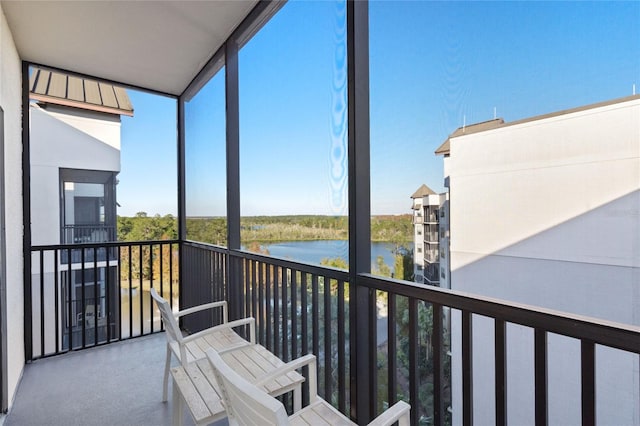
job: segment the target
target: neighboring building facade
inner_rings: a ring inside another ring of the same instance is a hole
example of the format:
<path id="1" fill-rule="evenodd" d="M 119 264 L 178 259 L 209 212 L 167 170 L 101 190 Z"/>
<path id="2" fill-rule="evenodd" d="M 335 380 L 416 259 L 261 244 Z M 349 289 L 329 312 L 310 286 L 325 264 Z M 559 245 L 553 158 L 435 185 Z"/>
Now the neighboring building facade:
<path id="1" fill-rule="evenodd" d="M 121 115 L 133 116 L 133 109 L 126 91 L 112 85 L 35 68 L 30 76 L 31 197 L 31 237 L 34 246 L 43 245 L 98 243 L 117 240 L 116 225 L 116 177 L 120 169 L 120 137 Z M 61 253 L 56 270 L 45 270 L 44 277 L 49 294 L 44 297 L 55 298 L 54 289 L 58 291 L 59 300 L 60 342 L 68 348 L 70 332 L 73 346 L 82 339 L 82 332 L 88 340 L 93 339 L 96 328 L 100 341 L 106 334 L 106 326 L 112 326 L 111 336 L 119 331 L 118 323 L 106 324 L 107 306 L 111 312 L 110 317 L 116 319 L 118 288 L 116 251 L 111 252 L 76 249 Z M 35 275 L 40 269 L 40 260 L 33 258 L 31 264 Z M 34 342 L 34 353 L 39 350 L 40 342 Z M 55 316 L 54 312 L 44 312 L 48 316 Z M 50 269 L 54 262 L 45 262 Z M 84 274 L 81 269 L 82 261 L 85 265 Z M 35 300 L 34 307 L 39 306 L 39 301 Z M 107 288 L 106 282 L 114 283 Z"/>
<path id="2" fill-rule="evenodd" d="M 439 198 L 437 194 L 427 186 L 423 184 L 411 197 L 413 201 L 412 206 L 413 214 L 414 236 L 414 279 L 416 282 L 439 286 L 438 251 L 437 236 L 433 235 L 438 233 L 438 218 Z"/>
<path id="3" fill-rule="evenodd" d="M 414 230 L 414 281 L 421 283 L 448 288 L 448 230 L 446 226 L 448 222 L 447 211 L 448 207 L 447 194 L 437 194 L 427 186 L 423 184 L 411 197 L 413 201 L 412 205 Z"/>
<path id="4" fill-rule="evenodd" d="M 633 325 L 640 323 L 640 95 L 510 123 L 494 120 L 456 130 L 435 153 L 445 155 L 445 173 L 450 193 L 450 264 L 452 289 Z M 597 424 L 640 424 L 640 408 L 636 404 L 640 394 L 640 361 L 637 356 L 612 350 L 597 351 Z M 580 365 L 573 362 L 580 353 L 579 342 L 553 335 L 548 335 L 549 422 L 553 424 L 575 424 L 580 422 Z M 509 424 L 532 424 L 534 419 L 533 392 L 533 330 L 511 324 L 508 328 L 508 374 Z M 491 367 L 493 358 L 493 322 L 478 317 L 474 322 L 474 363 Z M 460 327 L 453 324 L 452 353 L 454 425 L 461 421 L 461 366 Z M 478 425 L 494 423 L 493 393 L 474 394 L 474 420 Z M 494 381 L 492 368 L 474 369 L 474 381 Z M 460 321 L 459 312 L 453 312 L 452 321 Z"/>

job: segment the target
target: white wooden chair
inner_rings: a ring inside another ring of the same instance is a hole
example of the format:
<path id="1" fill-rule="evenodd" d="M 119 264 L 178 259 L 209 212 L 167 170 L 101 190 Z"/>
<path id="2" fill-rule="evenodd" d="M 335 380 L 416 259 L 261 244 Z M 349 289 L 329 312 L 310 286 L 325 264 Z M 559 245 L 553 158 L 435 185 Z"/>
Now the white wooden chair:
<path id="1" fill-rule="evenodd" d="M 208 349 L 207 356 L 213 368 L 214 375 L 219 385 L 230 426 L 259 425 L 356 425 L 328 403 L 317 395 L 316 360 L 314 356 L 308 356 L 290 362 L 255 384 L 249 382 L 235 372 L 221 357 L 215 350 Z M 264 381 L 271 380 L 274 375 L 281 375 L 293 369 L 298 369 L 305 365 L 309 365 L 309 405 L 294 412 L 293 416 L 288 416 L 284 407 L 279 401 L 266 393 L 258 387 Z M 389 426 L 396 422 L 401 426 L 408 426 L 410 421 L 410 405 L 402 401 L 399 401 L 371 422 L 369 426 Z"/>
<path id="2" fill-rule="evenodd" d="M 228 351 L 255 344 L 255 318 L 247 318 L 229 322 L 226 301 L 214 302 L 182 310 L 174 314 L 167 300 L 163 299 L 152 287 L 151 295 L 160 311 L 161 317 L 164 324 L 167 341 L 166 359 L 163 383 L 163 401 L 167 401 L 169 372 L 172 353 L 183 366 L 192 362 L 206 357 L 205 349 L 212 348 L 220 352 Z M 223 324 L 183 337 L 177 321 L 180 317 L 212 308 L 222 308 Z M 249 325 L 250 329 L 249 341 L 243 338 L 233 330 L 234 327 Z"/>
<path id="3" fill-rule="evenodd" d="M 86 327 L 90 327 L 94 325 L 95 315 L 95 305 L 87 303 L 85 307 L 85 313 L 81 312 L 77 314 L 77 324 L 81 327 L 83 320 Z"/>

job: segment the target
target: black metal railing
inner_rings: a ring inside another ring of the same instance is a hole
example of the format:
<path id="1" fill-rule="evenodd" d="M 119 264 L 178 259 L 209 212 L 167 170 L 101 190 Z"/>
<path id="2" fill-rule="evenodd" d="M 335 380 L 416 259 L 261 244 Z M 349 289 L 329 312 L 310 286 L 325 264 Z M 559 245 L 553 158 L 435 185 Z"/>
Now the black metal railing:
<path id="1" fill-rule="evenodd" d="M 436 248 L 430 248 L 432 247 L 427 245 L 427 247 L 425 247 L 424 254 L 424 258 L 427 262 L 431 263 L 435 263 L 439 262 L 440 251 Z"/>
<path id="2" fill-rule="evenodd" d="M 454 371 L 460 378 L 460 404 L 454 407 L 464 425 L 473 425 L 474 393 L 494 393 L 495 424 L 507 424 L 507 351 L 522 342 L 510 343 L 508 327 L 522 327 L 531 330 L 534 424 L 547 424 L 549 408 L 549 340 L 561 335 L 577 340 L 580 349 L 574 363 L 581 365 L 580 396 L 582 425 L 596 424 L 596 346 L 640 354 L 640 328 L 592 319 L 428 286 L 377 277 L 369 274 L 356 274 L 355 284 L 346 271 L 191 242 L 158 241 L 32 247 L 32 290 L 26 297 L 31 307 L 29 326 L 31 332 L 29 360 L 161 331 L 160 317 L 151 302 L 148 291 L 153 286 L 176 306 L 179 298 L 184 308 L 216 300 L 228 300 L 231 318 L 254 316 L 258 341 L 285 361 L 313 352 L 318 358 L 319 393 L 352 419 L 372 417 L 401 398 L 412 405 L 411 424 L 450 425 Z M 185 318 L 182 324 L 190 333 L 220 322 L 219 314 L 205 313 Z M 474 370 L 492 372 L 493 381 L 473 382 Z M 355 390 L 366 395 L 369 406 L 358 406 L 353 397 Z M 493 349 L 490 360 L 473 355 L 489 344 Z M 481 332 L 483 347 L 473 347 Z M 182 264 L 180 285 L 178 285 L 179 260 Z M 105 255 L 113 250 L 118 256 Z M 354 364 L 365 359 L 365 365 Z"/>
<path id="3" fill-rule="evenodd" d="M 186 307 L 212 300 L 226 299 L 236 316 L 256 317 L 258 340 L 285 361 L 311 352 L 318 357 L 319 393 L 341 411 L 357 420 L 357 412 L 368 411 L 363 417 L 371 417 L 400 398 L 412 405 L 411 424 L 451 424 L 452 384 L 451 338 L 455 338 L 460 358 L 457 365 L 461 379 L 461 403 L 458 407 L 463 425 L 473 425 L 473 392 L 494 393 L 496 425 L 507 424 L 506 373 L 507 369 L 508 327 L 521 326 L 532 330 L 535 424 L 548 423 L 548 335 L 559 335 L 578 339 L 581 350 L 575 362 L 581 364 L 581 395 L 582 425 L 596 424 L 595 345 L 640 354 L 640 327 L 618 324 L 429 286 L 382 278 L 367 274 L 358 274 L 354 285 L 345 271 L 299 263 L 252 253 L 186 242 L 182 246 L 188 270 L 183 271 L 183 301 Z M 479 320 L 492 322 L 491 333 L 482 339 L 494 349 L 490 365 L 477 365 L 478 359 L 474 360 L 473 331 Z M 357 316 L 358 324 L 351 324 L 349 312 L 354 308 L 353 286 L 368 291 L 358 292 L 358 306 L 367 306 L 364 318 Z M 350 388 L 369 394 L 370 407 L 352 407 Z M 494 381 L 473 383 L 474 369 L 491 369 Z M 350 367 L 358 351 L 363 351 L 370 365 L 351 371 Z M 366 345 L 351 348 L 354 333 L 366 334 Z M 190 324 L 195 331 L 209 324 Z"/>
<path id="4" fill-rule="evenodd" d="M 182 282 L 180 298 L 182 308 L 187 308 L 210 302 L 225 300 L 229 300 L 227 291 L 227 250 L 220 247 L 195 243 L 184 243 L 181 248 L 182 272 Z M 181 327 L 191 333 L 199 331 L 212 325 L 220 323 L 222 319 L 220 309 L 198 312 L 181 318 Z"/>
<path id="5" fill-rule="evenodd" d="M 193 243 L 184 243 L 183 248 L 184 261 L 182 299 L 184 308 L 225 298 L 239 317 L 253 316 L 256 320 L 256 330 L 258 341 L 283 360 L 287 361 L 312 352 L 318 357 L 318 379 L 319 393 L 346 414 L 350 411 L 349 390 L 350 383 L 349 360 L 350 355 L 349 338 L 349 290 L 348 273 L 341 270 L 304 264 L 242 251 L 228 251 L 223 248 Z M 205 319 L 203 323 L 189 317 L 183 324 L 191 331 L 196 331 L 215 323 L 215 319 Z M 227 266 L 229 274 L 220 273 L 215 269 Z"/>
<path id="6" fill-rule="evenodd" d="M 440 237 L 438 232 L 434 231 L 430 232 L 426 231 L 424 234 L 424 239 L 425 243 L 439 243 Z"/>
<path id="7" fill-rule="evenodd" d="M 116 225 L 110 225 L 94 224 L 92 225 L 64 225 L 62 228 L 62 244 L 99 243 L 117 241 Z"/>
<path id="8" fill-rule="evenodd" d="M 26 358 L 30 360 L 149 334 L 162 329 L 159 314 L 151 302 L 149 290 L 154 288 L 174 306 L 178 304 L 179 245 L 177 241 L 152 241 L 148 242 L 111 242 L 42 246 L 34 246 L 31 250 L 31 285 L 24 296 L 31 311 L 25 313 L 27 320 L 25 325 L 30 332 L 31 339 L 27 339 Z"/>
<path id="9" fill-rule="evenodd" d="M 425 279 L 425 283 L 438 283 L 440 280 L 440 270 L 439 263 L 430 263 L 425 265 L 423 271 L 423 275 Z"/>

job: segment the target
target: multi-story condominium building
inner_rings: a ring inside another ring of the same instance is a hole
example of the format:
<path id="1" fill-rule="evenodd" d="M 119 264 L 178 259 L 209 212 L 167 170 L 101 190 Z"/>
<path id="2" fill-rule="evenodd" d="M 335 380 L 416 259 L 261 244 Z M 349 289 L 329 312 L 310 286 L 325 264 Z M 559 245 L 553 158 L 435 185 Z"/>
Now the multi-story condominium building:
<path id="1" fill-rule="evenodd" d="M 126 91 L 118 86 L 32 67 L 30 76 L 29 95 L 31 102 L 29 106 L 31 145 L 31 237 L 34 245 L 57 245 L 94 244 L 117 240 L 116 229 L 116 177 L 120 170 L 121 115 L 133 116 L 133 109 Z M 43 275 L 43 287 L 49 290 L 42 297 L 59 300 L 57 313 L 48 311 L 42 314 L 50 317 L 58 315 L 60 339 L 64 349 L 79 344 L 83 337 L 94 340 L 96 330 L 100 341 L 105 339 L 107 326 L 111 327 L 112 336 L 119 331 L 116 298 L 119 294 L 117 286 L 117 264 L 114 250 L 85 248 L 62 251 L 54 268 L 45 268 Z M 40 260 L 35 257 L 32 262 L 34 274 L 39 274 Z M 106 324 L 107 308 L 111 311 L 112 324 Z M 41 283 L 37 276 L 34 283 Z"/>
<path id="2" fill-rule="evenodd" d="M 414 230 L 414 276 L 416 282 L 448 288 L 448 277 L 447 262 L 442 260 L 447 259 L 448 241 L 447 215 L 446 210 L 448 206 L 446 194 L 437 194 L 427 186 L 423 184 L 411 197 L 413 201 L 412 205 Z"/>
<path id="3" fill-rule="evenodd" d="M 450 192 L 450 241 L 451 289 L 633 325 L 640 325 L 640 252 L 639 248 L 640 164 L 640 96 L 625 98 L 512 122 L 499 119 L 457 129 L 435 153 L 444 155 L 446 179 Z M 610 424 L 637 424 L 640 418 L 640 407 L 635 403 L 640 393 L 639 361 L 637 356 L 613 351 L 597 351 L 598 365 L 602 369 L 597 381 L 598 413 Z M 556 424 L 574 424 L 580 421 L 579 387 L 580 366 L 571 362 L 569 354 L 581 351 L 577 342 L 550 334 L 548 347 L 549 367 L 548 381 L 554 397 L 549 399 L 549 419 Z M 508 395 L 531 395 L 534 388 L 531 370 L 533 351 L 532 344 L 524 343 L 509 349 Z M 460 407 L 461 374 L 460 315 L 453 315 L 452 338 L 453 406 Z M 493 423 L 493 395 L 474 394 L 475 420 L 481 424 Z M 528 424 L 532 418 L 534 407 L 514 399 L 509 409 L 515 424 Z M 480 346 L 492 346 L 494 327 L 492 322 L 479 321 L 474 327 L 474 338 Z M 513 326 L 507 330 L 511 338 L 526 341 L 531 331 Z M 474 362 L 481 364 L 492 356 L 486 350 L 474 352 Z M 476 371 L 474 380 L 493 380 L 493 370 Z M 454 410 L 454 423 L 462 415 Z"/>

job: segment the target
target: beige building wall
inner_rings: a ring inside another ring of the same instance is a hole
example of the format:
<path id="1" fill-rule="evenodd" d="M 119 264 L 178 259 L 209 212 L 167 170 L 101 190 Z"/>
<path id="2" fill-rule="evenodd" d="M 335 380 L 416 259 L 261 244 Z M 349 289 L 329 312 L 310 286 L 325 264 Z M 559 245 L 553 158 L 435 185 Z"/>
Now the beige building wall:
<path id="1" fill-rule="evenodd" d="M 450 224 L 451 288 L 492 297 L 629 324 L 640 325 L 640 96 L 622 102 L 526 121 L 452 139 L 447 167 L 450 181 Z M 597 354 L 598 424 L 640 424 L 640 400 L 639 356 L 598 349 Z M 549 336 L 549 417 L 552 424 L 574 424 L 580 420 L 580 396 L 579 342 L 555 336 Z M 513 326 L 509 329 L 508 392 L 510 424 L 530 424 L 533 419 L 533 330 Z M 474 383 L 493 382 L 493 322 L 478 318 L 474 326 Z M 493 394 L 478 391 L 474 397 L 477 424 L 493 423 Z M 453 345 L 454 403 L 460 405 L 460 328 L 454 325 Z"/>

